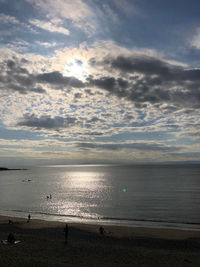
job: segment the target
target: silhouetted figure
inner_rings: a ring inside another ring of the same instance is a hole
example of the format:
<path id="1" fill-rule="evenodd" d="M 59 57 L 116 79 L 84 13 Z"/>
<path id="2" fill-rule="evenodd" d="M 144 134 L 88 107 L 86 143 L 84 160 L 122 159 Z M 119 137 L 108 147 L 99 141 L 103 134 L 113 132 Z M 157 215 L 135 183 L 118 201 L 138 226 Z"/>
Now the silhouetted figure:
<path id="1" fill-rule="evenodd" d="M 16 240 L 13 234 L 11 233 L 9 233 L 7 240 L 10 244 L 13 244 Z"/>
<path id="2" fill-rule="evenodd" d="M 52 199 L 52 195 L 50 193 L 50 199 Z"/>
<path id="3" fill-rule="evenodd" d="M 8 222 L 9 224 L 13 224 L 13 221 L 9 219 Z"/>
<path id="4" fill-rule="evenodd" d="M 101 227 L 99 227 L 99 231 L 100 235 L 104 235 L 105 233 L 104 229 L 101 225 Z"/>
<path id="5" fill-rule="evenodd" d="M 64 229 L 65 239 L 65 244 L 69 243 L 68 242 L 68 238 L 69 228 L 67 224 L 66 225 Z"/>
<path id="6" fill-rule="evenodd" d="M 27 223 L 29 223 L 31 218 L 31 215 L 29 213 Z"/>

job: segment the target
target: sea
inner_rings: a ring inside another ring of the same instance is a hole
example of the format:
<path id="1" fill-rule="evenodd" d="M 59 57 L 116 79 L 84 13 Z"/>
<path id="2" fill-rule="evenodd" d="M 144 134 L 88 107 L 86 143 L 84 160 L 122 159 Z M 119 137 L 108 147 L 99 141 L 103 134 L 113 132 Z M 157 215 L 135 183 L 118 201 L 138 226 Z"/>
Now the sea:
<path id="1" fill-rule="evenodd" d="M 130 166 L 108 165 L 38 166 L 28 168 L 24 170 L 18 170 L 0 171 L 0 215 L 28 218 L 27 217 L 30 212 L 32 218 L 56 221 L 81 223 L 143 227 L 185 229 L 200 230 L 200 165 L 196 164 L 184 164 L 182 165 L 134 165 Z"/>

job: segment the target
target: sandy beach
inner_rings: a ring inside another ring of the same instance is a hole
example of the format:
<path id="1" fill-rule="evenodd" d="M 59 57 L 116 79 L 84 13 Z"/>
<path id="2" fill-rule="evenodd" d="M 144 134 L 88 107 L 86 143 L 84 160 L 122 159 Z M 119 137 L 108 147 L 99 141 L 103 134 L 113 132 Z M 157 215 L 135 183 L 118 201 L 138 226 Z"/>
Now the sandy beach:
<path id="1" fill-rule="evenodd" d="M 104 226 L 105 232 L 104 236 L 99 235 L 99 225 L 73 224 L 69 224 L 68 245 L 65 244 L 64 229 L 66 223 L 30 219 L 32 220 L 28 224 L 25 218 L 15 218 L 0 216 L 0 239 L 5 240 L 10 232 L 14 234 L 17 240 L 22 241 L 15 245 L 8 245 L 0 244 L 0 266 L 20 267 L 24 266 L 28 267 L 53 266 L 120 266 L 177 266 L 185 266 L 200 267 L 200 231 L 193 231 L 166 229 L 156 229 L 135 227 Z M 12 225 L 8 223 L 9 219 L 13 221 Z"/>

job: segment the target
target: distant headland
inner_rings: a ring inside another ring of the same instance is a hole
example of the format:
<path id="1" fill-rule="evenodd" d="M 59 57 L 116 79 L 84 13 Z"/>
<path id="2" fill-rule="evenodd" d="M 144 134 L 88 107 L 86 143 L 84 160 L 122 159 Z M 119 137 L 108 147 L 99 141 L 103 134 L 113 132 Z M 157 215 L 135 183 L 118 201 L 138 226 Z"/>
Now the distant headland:
<path id="1" fill-rule="evenodd" d="M 12 168 L 0 167 L 0 171 L 6 171 L 19 170 L 26 170 L 28 169 L 16 168 Z"/>

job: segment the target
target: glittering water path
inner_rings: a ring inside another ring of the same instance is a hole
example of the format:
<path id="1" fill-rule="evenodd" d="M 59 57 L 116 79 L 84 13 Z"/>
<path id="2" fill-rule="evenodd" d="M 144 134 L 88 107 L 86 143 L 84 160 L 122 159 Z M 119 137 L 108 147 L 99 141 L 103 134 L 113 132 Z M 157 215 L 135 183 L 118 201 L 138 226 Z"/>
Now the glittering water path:
<path id="1" fill-rule="evenodd" d="M 135 166 L 112 166 L 96 165 L 94 166 L 72 166 L 32 167 L 27 170 L 19 171 L 0 171 L 0 213 L 18 216 L 25 216 L 29 212 L 33 213 L 35 217 L 39 218 L 70 221 L 100 222 L 130 225 L 150 224 L 155 226 L 164 225 L 170 227 L 170 225 L 183 225 L 198 228 L 200 227 L 200 165 Z"/>

